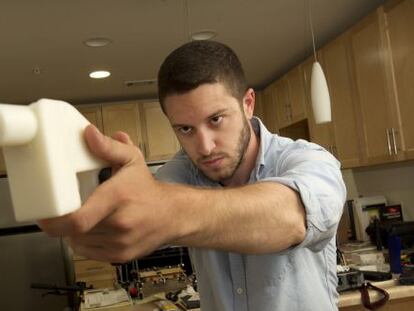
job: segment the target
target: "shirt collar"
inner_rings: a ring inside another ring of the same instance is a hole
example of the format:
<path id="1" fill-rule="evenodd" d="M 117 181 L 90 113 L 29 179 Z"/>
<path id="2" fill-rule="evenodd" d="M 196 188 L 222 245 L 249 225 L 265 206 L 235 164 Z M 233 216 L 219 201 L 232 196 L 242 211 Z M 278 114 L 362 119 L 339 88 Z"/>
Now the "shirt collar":
<path id="1" fill-rule="evenodd" d="M 257 173 L 261 167 L 265 166 L 265 153 L 268 148 L 269 144 L 270 138 L 272 135 L 267 129 L 259 118 L 255 117 L 253 117 L 251 121 L 252 127 L 256 135 L 259 139 L 259 149 L 256 160 L 256 166 L 255 166 Z"/>

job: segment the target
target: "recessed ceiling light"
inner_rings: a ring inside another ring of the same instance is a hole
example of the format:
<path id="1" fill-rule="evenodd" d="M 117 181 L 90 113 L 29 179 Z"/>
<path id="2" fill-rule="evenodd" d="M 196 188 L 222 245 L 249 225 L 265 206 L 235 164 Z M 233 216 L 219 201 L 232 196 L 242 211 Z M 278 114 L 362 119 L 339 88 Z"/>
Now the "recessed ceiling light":
<path id="1" fill-rule="evenodd" d="M 89 74 L 90 77 L 96 79 L 100 79 L 105 78 L 110 76 L 110 72 L 108 71 L 94 71 Z"/>
<path id="2" fill-rule="evenodd" d="M 191 34 L 192 39 L 196 41 L 201 40 L 208 40 L 213 38 L 218 35 L 217 34 L 215 31 L 211 30 L 202 30 L 204 31 L 199 31 Z"/>
<path id="3" fill-rule="evenodd" d="M 111 43 L 112 41 L 108 38 L 101 37 L 97 37 L 95 38 L 90 38 L 85 41 L 84 42 L 85 45 L 89 47 L 103 47 Z"/>

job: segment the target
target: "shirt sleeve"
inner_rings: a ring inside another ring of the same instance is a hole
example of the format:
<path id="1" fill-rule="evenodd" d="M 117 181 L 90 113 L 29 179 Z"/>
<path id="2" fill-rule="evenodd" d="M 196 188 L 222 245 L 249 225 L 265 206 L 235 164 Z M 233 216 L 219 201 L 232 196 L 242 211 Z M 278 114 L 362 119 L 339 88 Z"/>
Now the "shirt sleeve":
<path id="1" fill-rule="evenodd" d="M 283 184 L 293 189 L 299 193 L 306 212 L 306 221 L 307 229 L 304 241 L 295 247 L 306 247 L 315 252 L 322 250 L 331 239 L 335 236 L 342 213 L 346 197 L 346 190 L 340 169 L 340 163 L 328 152 L 323 148 L 315 144 L 303 141 L 293 143 L 291 147 L 286 148 L 278 160 L 277 171 L 277 177 L 267 177 L 261 181 L 271 181 Z"/>

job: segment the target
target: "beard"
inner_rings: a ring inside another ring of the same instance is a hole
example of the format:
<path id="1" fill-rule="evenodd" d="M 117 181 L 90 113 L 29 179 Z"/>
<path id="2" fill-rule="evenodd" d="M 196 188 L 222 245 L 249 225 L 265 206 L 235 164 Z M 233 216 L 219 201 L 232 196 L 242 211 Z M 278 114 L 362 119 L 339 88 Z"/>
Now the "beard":
<path id="1" fill-rule="evenodd" d="M 197 162 L 201 163 L 206 160 L 219 157 L 222 157 L 226 160 L 231 162 L 225 166 L 215 170 L 203 170 L 202 165 L 193 162 L 206 177 L 213 181 L 225 183 L 224 182 L 231 179 L 234 175 L 244 160 L 246 151 L 248 147 L 250 140 L 251 130 L 248 123 L 247 119 L 243 114 L 243 126 L 239 134 L 238 141 L 232 153 L 215 153 L 208 156 L 197 159 Z"/>

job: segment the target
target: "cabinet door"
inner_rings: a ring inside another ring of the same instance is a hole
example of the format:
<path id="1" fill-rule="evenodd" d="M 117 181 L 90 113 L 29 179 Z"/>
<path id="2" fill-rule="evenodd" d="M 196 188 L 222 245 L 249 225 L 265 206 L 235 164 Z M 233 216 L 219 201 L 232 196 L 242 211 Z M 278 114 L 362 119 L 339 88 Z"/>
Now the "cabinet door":
<path id="1" fill-rule="evenodd" d="M 277 114 L 276 103 L 274 97 L 274 84 L 272 84 L 263 90 L 261 96 L 263 112 L 263 121 L 265 125 L 271 133 L 278 133 L 278 119 Z"/>
<path id="2" fill-rule="evenodd" d="M 101 105 L 98 105 L 94 106 L 89 106 L 85 107 L 79 106 L 76 107 L 89 122 L 93 124 L 102 132 L 103 132 L 103 125 L 102 114 Z"/>
<path id="3" fill-rule="evenodd" d="M 122 131 L 127 133 L 131 139 L 134 144 L 142 149 L 142 144 L 139 109 L 137 102 L 123 102 L 121 103 L 113 103 L 106 105 L 102 105 L 102 110 L 103 128 L 105 135 L 111 136 L 113 134 L 118 131 Z"/>
<path id="4" fill-rule="evenodd" d="M 287 78 L 283 77 L 277 81 L 273 85 L 273 96 L 274 102 L 276 106 L 277 122 L 279 129 L 288 126 L 291 122 L 291 116 L 289 102 L 289 91 Z"/>
<path id="5" fill-rule="evenodd" d="M 397 93 L 397 101 L 399 109 L 399 120 L 401 127 L 401 132 L 396 134 L 402 138 L 402 150 L 404 151 L 406 159 L 414 159 L 414 124 L 413 120 L 414 114 L 414 88 L 413 84 L 414 78 L 414 36 L 413 32 L 414 26 L 414 1 L 410 0 L 405 1 L 394 1 L 385 7 L 386 20 L 388 25 L 388 31 L 391 50 L 395 81 L 395 86 Z"/>
<path id="6" fill-rule="evenodd" d="M 342 36 L 324 47 L 321 52 L 322 60 L 330 94 L 332 114 L 332 124 L 334 136 L 334 153 L 341 162 L 343 168 L 355 167 L 360 165 L 359 130 L 358 132 L 359 125 L 356 118 L 354 99 L 354 88 L 351 75 L 348 48 L 348 36 Z"/>
<path id="7" fill-rule="evenodd" d="M 323 147 L 332 153 L 334 152 L 334 144 L 332 127 L 332 123 L 330 121 L 329 123 L 317 124 L 315 122 L 311 101 L 311 80 L 312 66 L 314 61 L 314 57 L 310 57 L 301 66 L 304 77 L 306 102 L 306 107 L 307 111 L 310 140 L 315 143 Z"/>
<path id="8" fill-rule="evenodd" d="M 306 117 L 305 94 L 302 71 L 300 66 L 297 66 L 289 72 L 286 76 L 287 83 L 289 95 L 288 94 L 289 101 L 287 107 L 287 112 L 289 116 L 289 123 L 291 124 L 305 119 Z"/>
<path id="9" fill-rule="evenodd" d="M 363 127 L 363 149 L 364 163 L 371 164 L 383 163 L 397 160 L 397 158 L 393 153 L 390 130 L 394 127 L 393 120 L 393 116 L 394 112 L 393 107 L 393 92 L 392 87 L 390 87 L 387 69 L 384 37 L 381 28 L 379 14 L 375 12 L 363 20 L 363 21 L 351 30 L 350 36 L 353 60 L 353 70 L 355 73 L 359 112 Z"/>
<path id="10" fill-rule="evenodd" d="M 162 111 L 159 103 L 155 102 L 141 103 L 141 109 L 143 129 L 143 133 L 145 144 L 146 161 L 151 161 L 168 160 L 178 151 L 180 147 L 173 130 L 168 120 Z"/>

